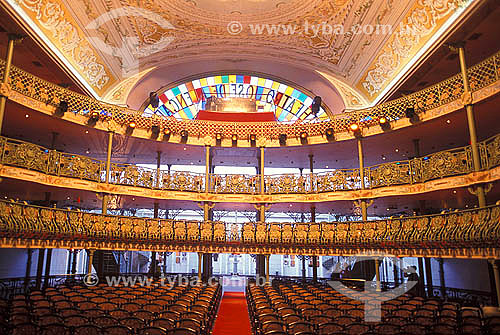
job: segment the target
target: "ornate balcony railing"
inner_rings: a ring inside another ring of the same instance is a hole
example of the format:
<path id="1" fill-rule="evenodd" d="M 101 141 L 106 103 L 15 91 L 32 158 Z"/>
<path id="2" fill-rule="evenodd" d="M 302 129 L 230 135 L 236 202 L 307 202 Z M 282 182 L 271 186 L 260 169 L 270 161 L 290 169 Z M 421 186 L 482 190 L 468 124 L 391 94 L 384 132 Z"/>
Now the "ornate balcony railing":
<path id="1" fill-rule="evenodd" d="M 194 120 L 180 121 L 169 118 L 159 118 L 143 117 L 142 112 L 100 102 L 87 96 L 79 94 L 51 83 L 13 66 L 9 77 L 11 89 L 23 95 L 48 105 L 57 106 L 62 99 L 68 103 L 69 111 L 81 115 L 86 115 L 93 111 L 99 111 L 101 120 L 113 120 L 119 124 L 126 125 L 133 119 L 138 128 L 150 129 L 152 125 L 156 125 L 163 129 L 168 129 L 177 134 L 184 130 L 188 131 L 190 135 L 202 138 L 207 135 L 215 138 L 216 132 L 229 139 L 234 133 L 240 138 L 248 138 L 250 134 L 268 138 L 276 138 L 281 134 L 285 134 L 290 137 L 295 137 L 303 131 L 307 132 L 309 136 L 323 135 L 327 129 L 332 129 L 336 132 L 346 131 L 352 122 L 360 122 L 366 127 L 378 124 L 379 117 L 383 116 L 392 121 L 405 117 L 405 111 L 408 106 L 416 106 L 417 112 L 423 112 L 462 98 L 464 91 L 461 74 L 458 74 L 446 80 L 402 98 L 387 102 L 369 109 L 335 115 L 334 119 L 328 121 L 305 124 L 289 124 L 272 122 L 262 123 L 248 123 L 218 122 L 214 128 L 214 122 Z M 500 51 L 490 57 L 468 69 L 471 90 L 476 91 L 499 80 L 500 70 Z M 4 61 L 0 59 L 0 75 L 4 74 Z"/>
<path id="2" fill-rule="evenodd" d="M 462 175 L 474 172 L 471 147 L 467 146 L 461 148 L 439 152 L 422 157 L 404 161 L 390 162 L 365 168 L 365 188 L 370 189 L 389 186 L 415 184 L 446 177 Z M 89 157 L 59 152 L 18 140 L 0 137 L 0 164 L 20 167 L 52 175 L 88 180 L 100 183 L 106 183 L 106 163 Z M 339 169 L 333 171 L 300 175 L 289 174 L 264 176 L 265 194 L 306 194 L 357 190 L 361 189 L 360 169 Z M 205 174 L 179 171 L 163 171 L 135 165 L 112 163 L 110 169 L 110 183 L 152 189 L 198 192 L 205 192 Z M 260 194 L 260 175 L 229 175 L 209 174 L 209 193 L 222 194 Z M 500 165 L 500 134 L 479 144 L 482 169 L 486 170 Z"/>
<path id="3" fill-rule="evenodd" d="M 33 206 L 14 202 L 0 201 L 0 238 L 17 240 L 30 239 L 73 241 L 90 241 L 94 243 L 122 242 L 132 244 L 164 245 L 191 245 L 196 244 L 244 246 L 291 246 L 307 248 L 348 248 L 367 249 L 418 248 L 422 249 L 483 248 L 498 248 L 500 240 L 500 205 L 429 216 L 411 217 L 364 222 L 310 223 L 230 223 L 207 221 L 190 221 L 128 217 L 94 214 L 83 212 Z"/>

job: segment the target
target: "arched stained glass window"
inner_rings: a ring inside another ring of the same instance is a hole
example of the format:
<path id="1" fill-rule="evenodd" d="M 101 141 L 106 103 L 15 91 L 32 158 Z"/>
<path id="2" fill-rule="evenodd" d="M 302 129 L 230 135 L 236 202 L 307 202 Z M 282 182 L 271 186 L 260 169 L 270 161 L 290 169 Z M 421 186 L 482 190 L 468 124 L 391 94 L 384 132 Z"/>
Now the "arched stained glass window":
<path id="1" fill-rule="evenodd" d="M 225 74 L 223 75 L 213 75 L 197 79 L 169 88 L 163 92 L 159 93 L 159 107 L 154 109 L 150 104 L 144 110 L 144 116 L 150 116 L 154 114 L 165 117 L 173 117 L 180 120 L 196 119 L 200 110 L 207 111 L 234 112 L 238 113 L 245 112 L 256 112 L 273 113 L 277 122 L 295 122 L 300 121 L 307 122 L 330 119 L 327 113 L 322 106 L 318 112 L 313 113 L 311 107 L 314 98 L 298 89 L 275 80 L 253 75 Z"/>

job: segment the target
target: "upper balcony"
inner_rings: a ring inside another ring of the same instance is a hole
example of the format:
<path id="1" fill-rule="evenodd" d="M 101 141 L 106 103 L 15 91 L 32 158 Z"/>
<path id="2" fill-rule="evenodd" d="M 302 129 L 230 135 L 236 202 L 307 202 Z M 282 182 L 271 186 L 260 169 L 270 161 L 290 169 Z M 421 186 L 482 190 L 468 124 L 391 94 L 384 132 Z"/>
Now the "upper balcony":
<path id="1" fill-rule="evenodd" d="M 68 112 L 62 114 L 62 118 L 79 124 L 93 126 L 98 129 L 144 138 L 176 143 L 182 143 L 205 146 L 272 147 L 316 144 L 353 139 L 354 135 L 350 128 L 351 124 L 358 124 L 364 137 L 384 133 L 380 123 L 381 119 L 385 119 L 393 130 L 413 125 L 407 114 L 408 108 L 413 108 L 420 121 L 427 121 L 463 108 L 464 103 L 477 102 L 492 96 L 500 91 L 498 83 L 500 72 L 500 53 L 497 53 L 468 70 L 472 96 L 464 95 L 464 89 L 461 75 L 456 75 L 442 82 L 402 98 L 375 106 L 369 109 L 331 115 L 330 119 L 323 121 L 319 119 L 314 122 L 296 122 L 289 124 L 285 122 L 233 122 L 190 120 L 180 120 L 146 115 L 142 112 L 104 103 L 63 88 L 41 79 L 15 67 L 11 69 L 9 99 L 49 115 L 60 114 L 60 102 L 67 102 Z M 129 129 L 132 122 L 136 128 Z M 0 73 L 4 70 L 2 62 Z"/>

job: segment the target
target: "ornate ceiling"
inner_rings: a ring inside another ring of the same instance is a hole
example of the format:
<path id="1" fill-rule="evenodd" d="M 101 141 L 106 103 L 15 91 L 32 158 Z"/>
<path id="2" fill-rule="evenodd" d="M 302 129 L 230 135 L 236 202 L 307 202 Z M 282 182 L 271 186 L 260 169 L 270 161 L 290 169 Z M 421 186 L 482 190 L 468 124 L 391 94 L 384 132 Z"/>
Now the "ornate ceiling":
<path id="1" fill-rule="evenodd" d="M 195 61 L 206 62 L 237 59 L 254 62 L 267 61 L 283 64 L 281 77 L 287 79 L 288 67 L 305 69 L 316 73 L 332 86 L 332 93 L 341 95 L 346 108 L 363 108 L 384 99 L 427 54 L 466 14 L 476 8 L 481 1 L 469 0 L 309 0 L 149 0 L 143 1 L 121 0 L 1 0 L 10 7 L 12 14 L 20 18 L 34 35 L 69 68 L 94 97 L 116 103 L 125 103 L 129 94 L 136 84 L 158 69 Z M 244 72 L 249 69 L 235 68 Z"/>

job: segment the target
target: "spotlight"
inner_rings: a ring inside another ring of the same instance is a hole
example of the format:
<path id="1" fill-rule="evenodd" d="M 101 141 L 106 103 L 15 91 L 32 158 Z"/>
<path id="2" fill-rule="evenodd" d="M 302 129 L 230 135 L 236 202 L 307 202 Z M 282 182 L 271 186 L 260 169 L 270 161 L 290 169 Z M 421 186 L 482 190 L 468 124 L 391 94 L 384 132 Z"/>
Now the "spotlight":
<path id="1" fill-rule="evenodd" d="M 60 117 L 61 117 L 67 112 L 68 108 L 68 103 L 65 101 L 60 101 L 60 102 L 56 109 L 54 113 L 55 116 Z"/>
<path id="2" fill-rule="evenodd" d="M 360 126 L 356 123 L 352 123 L 349 127 L 352 132 L 353 132 L 355 137 L 361 137 L 361 131 Z"/>
<path id="3" fill-rule="evenodd" d="M 216 140 L 219 140 L 219 142 L 222 138 L 222 134 L 220 133 L 216 133 Z"/>
<path id="4" fill-rule="evenodd" d="M 151 128 L 151 139 L 157 139 L 159 136 L 160 131 L 160 127 L 156 125 L 153 125 Z"/>
<path id="5" fill-rule="evenodd" d="M 167 128 L 165 128 L 163 132 L 164 134 L 163 138 L 166 142 L 167 141 L 170 139 L 171 134 L 171 130 Z"/>
<path id="6" fill-rule="evenodd" d="M 279 136 L 279 140 L 280 146 L 286 146 L 287 136 L 286 134 L 280 134 Z"/>
<path id="7" fill-rule="evenodd" d="M 311 106 L 312 113 L 316 116 L 317 116 L 317 114 L 320 110 L 321 105 L 322 101 L 321 97 L 320 96 L 316 96 L 315 98 L 314 96 L 313 102 Z"/>
<path id="8" fill-rule="evenodd" d="M 387 131 L 391 129 L 391 126 L 389 121 L 386 117 L 383 117 L 379 118 L 379 124 L 381 128 L 385 131 Z"/>
<path id="9" fill-rule="evenodd" d="M 99 119 L 99 112 L 95 111 L 92 111 L 90 114 L 89 119 L 87 123 L 90 126 L 95 126 L 95 125 Z"/>
<path id="10" fill-rule="evenodd" d="M 333 128 L 328 128 L 327 130 L 326 128 L 325 134 L 327 138 L 328 141 L 330 142 L 335 140 L 334 132 Z"/>
<path id="11" fill-rule="evenodd" d="M 184 144 L 187 142 L 188 136 L 188 132 L 186 130 L 182 130 L 180 133 L 181 137 L 181 143 L 185 143 Z"/>
<path id="12" fill-rule="evenodd" d="M 125 132 L 126 134 L 126 135 L 130 136 L 133 132 L 136 126 L 136 125 L 135 121 L 130 121 Z"/>
<path id="13" fill-rule="evenodd" d="M 255 134 L 251 134 L 250 137 L 250 141 L 251 147 L 255 147 L 256 145 L 256 136 Z"/>
<path id="14" fill-rule="evenodd" d="M 307 132 L 303 131 L 305 132 L 301 132 L 300 135 L 300 139 L 302 145 L 307 144 L 307 139 L 308 135 Z"/>
<path id="15" fill-rule="evenodd" d="M 159 98 L 156 92 L 150 92 L 149 97 L 149 102 L 152 107 L 156 109 L 159 105 Z"/>
<path id="16" fill-rule="evenodd" d="M 237 146 L 237 142 L 238 138 L 237 134 L 233 134 L 231 137 L 232 142 L 232 146 L 234 147 Z"/>
<path id="17" fill-rule="evenodd" d="M 413 107 L 407 107 L 405 111 L 405 116 L 409 119 L 411 123 L 415 123 L 419 121 L 419 117 L 417 113 L 416 115 L 415 108 Z"/>

